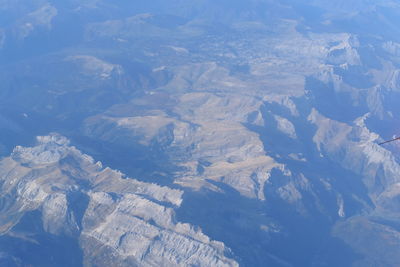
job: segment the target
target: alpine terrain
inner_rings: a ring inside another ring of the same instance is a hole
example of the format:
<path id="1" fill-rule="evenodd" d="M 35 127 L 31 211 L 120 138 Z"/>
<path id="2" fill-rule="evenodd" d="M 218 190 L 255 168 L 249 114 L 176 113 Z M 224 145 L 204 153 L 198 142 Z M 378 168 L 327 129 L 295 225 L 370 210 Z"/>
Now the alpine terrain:
<path id="1" fill-rule="evenodd" d="M 137 1 L 85 0 L 0 0 L 0 266 L 66 267 L 151 266 L 330 266 L 394 267 L 400 265 L 400 142 L 378 144 L 400 134 L 400 2 L 396 0 L 168 0 Z"/>

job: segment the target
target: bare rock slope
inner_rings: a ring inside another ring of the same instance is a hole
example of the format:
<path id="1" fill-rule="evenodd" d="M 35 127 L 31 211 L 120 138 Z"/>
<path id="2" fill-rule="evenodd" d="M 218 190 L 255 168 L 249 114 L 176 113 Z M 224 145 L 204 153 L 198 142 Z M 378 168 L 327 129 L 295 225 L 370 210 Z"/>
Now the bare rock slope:
<path id="1" fill-rule="evenodd" d="M 101 162 L 96 162 L 89 156 L 70 146 L 67 139 L 58 135 L 38 137 L 38 145 L 30 148 L 17 147 L 11 156 L 0 161 L 0 183 L 1 187 L 0 204 L 0 237 L 9 236 L 37 244 L 39 232 L 28 232 L 19 226 L 26 215 L 36 211 L 40 213 L 41 225 L 44 233 L 49 234 L 55 239 L 71 238 L 76 240 L 83 253 L 83 264 L 89 266 L 178 266 L 237 266 L 236 262 L 225 255 L 229 252 L 221 242 L 212 241 L 197 228 L 190 225 L 176 221 L 174 209 L 180 206 L 182 199 L 182 191 L 141 182 L 123 176 L 120 172 L 102 167 Z M 8 255 L 16 264 L 18 260 L 15 255 Z M 2 253 L 3 257 L 8 253 Z"/>

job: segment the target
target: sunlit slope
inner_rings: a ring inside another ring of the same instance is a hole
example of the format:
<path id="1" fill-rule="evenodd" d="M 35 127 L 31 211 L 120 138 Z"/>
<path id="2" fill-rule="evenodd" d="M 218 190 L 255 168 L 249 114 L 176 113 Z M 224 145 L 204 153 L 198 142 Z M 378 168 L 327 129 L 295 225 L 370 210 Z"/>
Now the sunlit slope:
<path id="1" fill-rule="evenodd" d="M 74 253 L 70 265 L 91 264 L 172 265 L 177 264 L 265 266 L 396 266 L 399 261 L 399 146 L 396 142 L 380 147 L 378 143 L 399 133 L 400 60 L 399 23 L 400 9 L 396 1 L 255 1 L 119 1 L 29 1 L 0 1 L 0 155 L 4 156 L 1 167 L 1 215 L 0 259 L 8 262 L 37 264 L 49 244 L 57 244 L 53 254 L 62 263 L 63 243 Z M 38 147 L 35 142 L 36 136 L 46 136 L 55 131 L 68 137 L 76 148 L 72 148 L 58 135 L 41 139 Z M 120 170 L 133 180 L 95 164 L 85 153 L 111 168 Z M 25 250 L 14 250 L 21 244 L 35 247 L 34 257 Z M 28 221 L 36 222 L 29 228 Z"/>

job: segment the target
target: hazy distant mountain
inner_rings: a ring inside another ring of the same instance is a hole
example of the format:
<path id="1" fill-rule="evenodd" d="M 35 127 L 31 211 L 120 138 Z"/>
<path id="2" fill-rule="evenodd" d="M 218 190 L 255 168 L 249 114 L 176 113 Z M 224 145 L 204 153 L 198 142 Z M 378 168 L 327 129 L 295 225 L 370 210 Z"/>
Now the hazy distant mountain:
<path id="1" fill-rule="evenodd" d="M 365 266 L 397 266 L 400 261 L 400 187 L 399 143 L 392 143 L 381 147 L 378 143 L 399 133 L 400 109 L 398 102 L 400 95 L 400 4 L 396 1 L 330 1 L 274 0 L 118 1 L 98 0 L 76 1 L 0 1 L 0 174 L 0 266 Z"/>

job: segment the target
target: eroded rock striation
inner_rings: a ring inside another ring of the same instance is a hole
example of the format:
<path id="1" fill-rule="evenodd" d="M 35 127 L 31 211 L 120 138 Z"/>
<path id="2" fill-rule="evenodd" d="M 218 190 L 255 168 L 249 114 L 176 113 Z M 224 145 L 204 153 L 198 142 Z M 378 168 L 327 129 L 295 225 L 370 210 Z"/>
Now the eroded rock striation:
<path id="1" fill-rule="evenodd" d="M 67 138 L 55 134 L 36 138 L 38 143 L 35 147 L 16 147 L 11 156 L 0 161 L 0 183 L 1 187 L 0 202 L 0 234 L 2 238 L 10 236 L 24 240 L 23 236 L 33 235 L 26 242 L 40 243 L 40 232 L 30 232 L 20 225 L 27 213 L 38 212 L 43 232 L 62 242 L 65 237 L 75 239 L 83 253 L 83 262 L 89 266 L 133 266 L 137 265 L 144 266 L 237 266 L 236 262 L 228 256 L 229 250 L 220 242 L 210 240 L 200 229 L 189 224 L 178 222 L 175 218 L 175 209 L 181 205 L 183 191 L 137 181 L 123 176 L 120 172 L 105 168 L 99 163 L 70 145 Z M 17 255 L 10 255 L 17 259 Z"/>

